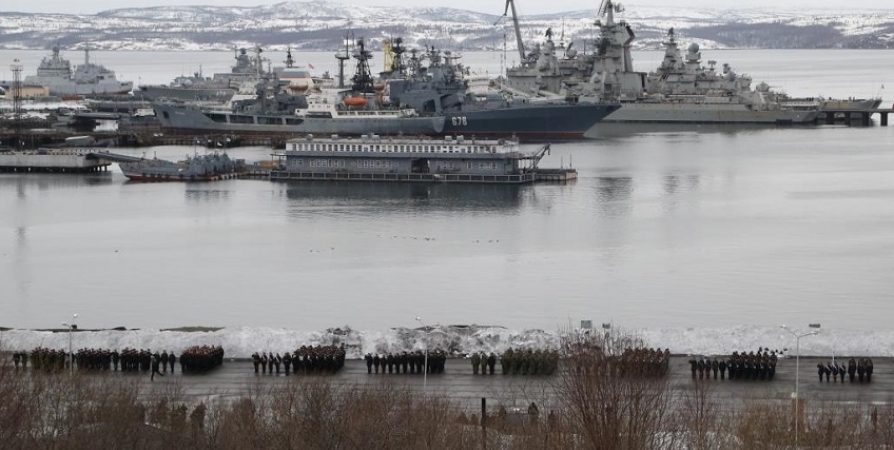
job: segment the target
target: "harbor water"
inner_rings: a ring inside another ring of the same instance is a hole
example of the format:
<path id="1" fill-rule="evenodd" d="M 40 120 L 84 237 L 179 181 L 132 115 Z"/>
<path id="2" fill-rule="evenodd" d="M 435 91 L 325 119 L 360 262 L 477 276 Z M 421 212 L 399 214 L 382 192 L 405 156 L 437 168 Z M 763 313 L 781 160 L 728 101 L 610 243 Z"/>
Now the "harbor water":
<path id="1" fill-rule="evenodd" d="M 605 125 L 598 125 L 587 141 L 554 144 L 543 166 L 577 168 L 580 178 L 574 183 L 521 186 L 337 183 L 283 183 L 260 180 L 234 180 L 196 184 L 127 182 L 116 165 L 109 173 L 84 175 L 0 174 L 0 326 L 51 328 L 79 313 L 80 328 L 156 328 L 192 325 L 318 330 L 345 325 L 368 331 L 417 326 L 416 315 L 427 323 L 500 325 L 513 329 L 562 329 L 586 319 L 651 329 L 823 324 L 823 328 L 893 331 L 894 287 L 894 127 L 776 127 Z M 887 51 L 704 51 L 705 57 L 731 63 L 735 69 L 796 95 L 870 96 L 882 93 L 888 106 L 894 97 L 880 91 L 882 83 L 894 87 L 894 60 Z M 226 71 L 231 57 L 224 53 L 93 53 L 93 59 L 118 72 L 118 79 L 162 83 L 202 62 L 205 72 Z M 204 147 L 116 149 L 118 153 L 180 159 Z M 269 159 L 270 148 L 249 147 L 229 150 L 230 156 L 255 161 Z M 470 54 L 467 63 L 499 71 L 499 54 Z M 635 54 L 638 70 L 656 66 L 659 52 Z M 0 59 L 37 59 L 43 52 L 2 51 Z M 314 67 L 325 67 L 327 54 L 312 54 Z"/>

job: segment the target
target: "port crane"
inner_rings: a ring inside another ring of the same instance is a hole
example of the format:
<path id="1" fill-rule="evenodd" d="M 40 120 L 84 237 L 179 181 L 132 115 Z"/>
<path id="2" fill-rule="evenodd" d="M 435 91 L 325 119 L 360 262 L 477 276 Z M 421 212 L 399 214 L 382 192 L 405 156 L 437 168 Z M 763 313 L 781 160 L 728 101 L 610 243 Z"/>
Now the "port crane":
<path id="1" fill-rule="evenodd" d="M 513 0 L 506 0 L 506 4 L 504 14 L 494 23 L 495 27 L 505 16 L 506 18 L 511 7 L 513 25 L 517 41 L 518 50 L 520 57 L 520 63 L 525 60 L 525 49 L 522 38 L 515 4 Z"/>

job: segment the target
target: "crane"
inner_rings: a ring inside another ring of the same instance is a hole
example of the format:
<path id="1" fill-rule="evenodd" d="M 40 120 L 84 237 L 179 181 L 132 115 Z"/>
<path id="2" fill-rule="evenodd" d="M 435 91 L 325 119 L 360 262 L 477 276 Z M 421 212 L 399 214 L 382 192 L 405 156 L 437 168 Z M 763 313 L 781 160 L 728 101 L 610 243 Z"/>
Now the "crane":
<path id="1" fill-rule="evenodd" d="M 506 0 L 506 4 L 504 14 L 496 21 L 494 25 L 498 24 L 502 18 L 506 17 L 511 6 L 513 24 L 516 36 L 518 49 L 520 57 L 520 63 L 525 60 L 525 51 L 515 5 L 513 0 Z"/>

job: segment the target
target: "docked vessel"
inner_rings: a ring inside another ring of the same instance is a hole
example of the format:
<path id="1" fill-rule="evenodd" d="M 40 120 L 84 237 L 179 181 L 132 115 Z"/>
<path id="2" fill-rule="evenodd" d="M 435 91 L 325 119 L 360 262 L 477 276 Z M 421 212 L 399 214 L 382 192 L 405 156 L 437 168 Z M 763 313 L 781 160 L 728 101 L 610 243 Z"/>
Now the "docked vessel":
<path id="1" fill-rule="evenodd" d="M 93 96 L 123 94 L 129 93 L 133 88 L 133 82 L 117 80 L 116 73 L 103 66 L 90 62 L 89 47 L 85 47 L 85 62 L 72 70 L 71 63 L 60 56 L 60 49 L 58 45 L 53 47 L 51 56 L 43 58 L 37 70 L 37 74 L 26 76 L 23 82 L 27 85 L 35 85 L 48 87 L 50 95 L 59 96 Z"/>
<path id="2" fill-rule="evenodd" d="M 245 164 L 243 160 L 234 160 L 224 153 L 212 153 L 204 155 L 188 156 L 185 160 L 177 162 L 158 159 L 144 159 L 136 162 L 118 163 L 122 171 L 129 180 L 138 181 L 212 181 L 233 175 L 245 170 Z"/>
<path id="3" fill-rule="evenodd" d="M 256 100 L 234 103 L 230 109 L 204 109 L 170 105 L 155 105 L 155 112 L 163 128 L 178 132 L 208 132 L 237 133 L 257 135 L 266 134 L 328 134 L 359 135 L 369 133 L 384 135 L 429 135 L 441 133 L 444 129 L 446 119 L 442 116 L 423 116 L 409 108 L 386 107 L 382 104 L 380 94 L 374 89 L 367 61 L 372 55 L 361 47 L 355 55 L 358 61 L 352 89 L 344 91 L 330 90 L 300 95 L 277 94 L 278 84 L 259 86 Z"/>
<path id="4" fill-rule="evenodd" d="M 715 61 L 708 61 L 708 67 L 703 66 L 699 46 L 691 43 L 685 56 L 681 53 L 672 28 L 664 44 L 665 52 L 663 61 L 655 71 L 648 73 L 634 71 L 630 48 L 635 35 L 630 25 L 624 21 L 615 21 L 614 14 L 623 11 L 622 6 L 609 0 L 603 0 L 598 13 L 603 20 L 596 21 L 601 33 L 596 52 L 590 55 L 566 51 L 564 58 L 558 58 L 551 32 L 547 31 L 547 42 L 525 57 L 523 65 L 508 71 L 506 83 L 512 89 L 542 93 L 548 96 L 557 94 L 575 96 L 583 102 L 593 99 L 617 99 L 624 106 L 606 118 L 607 122 L 704 123 L 789 124 L 814 122 L 818 113 L 817 108 L 795 108 L 784 103 L 780 94 L 774 92 L 763 82 L 752 89 L 750 77 L 736 74 L 728 65 L 724 65 L 721 73 L 714 71 Z"/>
<path id="5" fill-rule="evenodd" d="M 458 62 L 459 57 L 448 51 L 442 53 L 432 48 L 421 58 L 412 52 L 405 65 L 401 53 L 393 56 L 396 65 L 407 70 L 395 71 L 387 81 L 386 94 L 392 103 L 413 108 L 424 114 L 444 115 L 445 119 L 443 134 L 500 137 L 513 136 L 528 140 L 561 139 L 580 139 L 592 126 L 621 107 L 617 102 L 593 102 L 583 103 L 564 98 L 543 100 L 535 100 L 523 95 L 512 95 L 492 89 L 470 89 L 470 81 L 465 74 L 467 70 Z M 421 64 L 422 59 L 430 61 L 426 67 Z"/>
<path id="6" fill-rule="evenodd" d="M 211 77 L 205 77 L 200 70 L 191 76 L 182 76 L 175 78 L 169 85 L 140 85 L 134 95 L 145 100 L 153 101 L 163 99 L 191 102 L 206 101 L 222 103 L 228 102 L 244 84 L 254 85 L 267 75 L 263 67 L 264 60 L 261 56 L 262 49 L 256 45 L 253 56 L 249 56 L 247 49 L 243 48 L 237 50 L 234 57 L 236 61 L 230 72 L 222 73 L 216 73 Z"/>
<path id="7" fill-rule="evenodd" d="M 535 181 L 540 160 L 549 150 L 548 144 L 533 152 L 523 152 L 517 140 L 467 139 L 461 136 L 438 139 L 422 137 L 382 137 L 375 135 L 364 135 L 359 138 L 346 138 L 335 135 L 329 137 L 319 138 L 312 136 L 287 141 L 286 150 L 274 154 L 280 161 L 279 166 L 271 172 L 271 179 L 288 180 L 323 180 L 480 183 L 523 183 Z"/>

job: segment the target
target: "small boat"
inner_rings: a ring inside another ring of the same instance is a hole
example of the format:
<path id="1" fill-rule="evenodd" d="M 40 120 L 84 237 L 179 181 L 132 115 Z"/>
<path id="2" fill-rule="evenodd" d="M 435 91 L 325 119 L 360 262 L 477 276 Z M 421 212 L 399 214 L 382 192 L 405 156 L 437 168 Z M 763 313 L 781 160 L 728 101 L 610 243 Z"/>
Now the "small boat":
<path id="1" fill-rule="evenodd" d="M 135 181 L 216 181 L 238 173 L 245 170 L 245 161 L 230 159 L 226 153 L 213 153 L 200 156 L 188 156 L 186 160 L 177 162 L 153 158 L 129 163 L 119 163 L 122 172 L 129 179 Z"/>

